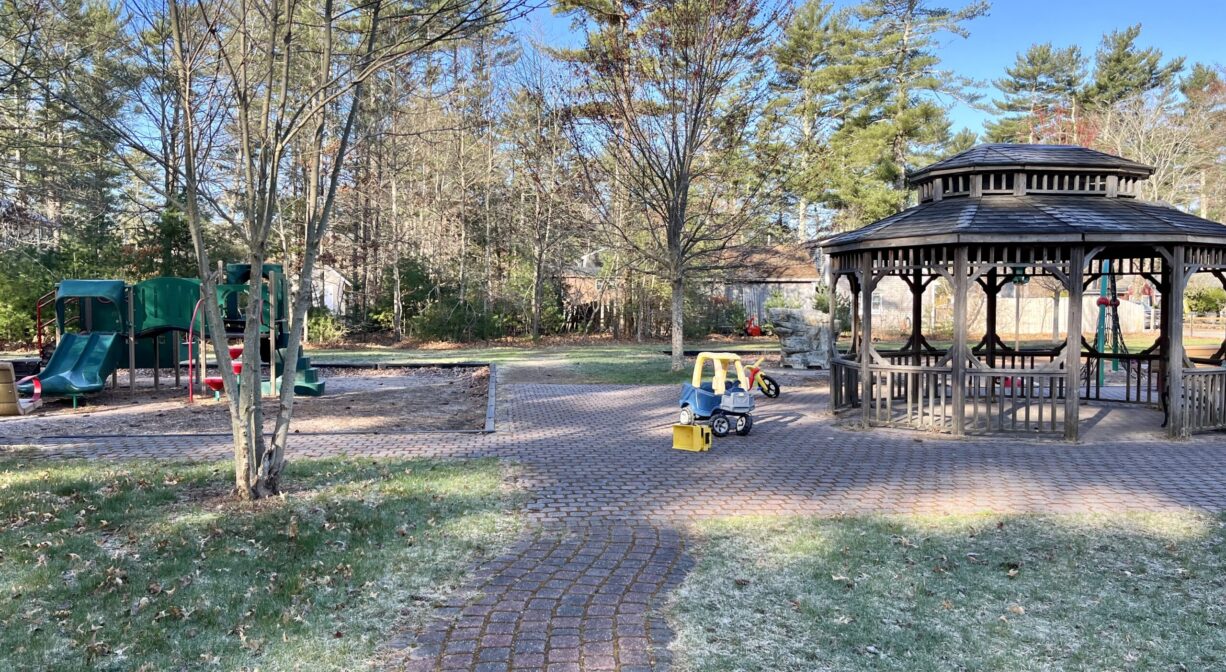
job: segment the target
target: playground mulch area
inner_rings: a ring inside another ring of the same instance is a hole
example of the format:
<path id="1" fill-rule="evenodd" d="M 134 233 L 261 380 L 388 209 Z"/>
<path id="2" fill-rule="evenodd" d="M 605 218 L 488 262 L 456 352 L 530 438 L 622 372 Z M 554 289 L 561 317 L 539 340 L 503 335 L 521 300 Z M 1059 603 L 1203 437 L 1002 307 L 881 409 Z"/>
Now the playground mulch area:
<path id="1" fill-rule="evenodd" d="M 292 427 L 294 433 L 447 431 L 483 429 L 487 405 L 489 371 L 487 367 L 425 368 L 344 368 L 320 367 L 327 391 L 322 397 L 298 397 L 295 402 Z M 29 439 L 63 436 L 101 436 L 229 433 L 230 429 L 226 400 L 214 400 L 212 394 L 197 395 L 195 403 L 188 404 L 186 387 L 173 388 L 173 377 L 164 373 L 160 391 L 153 388 L 152 378 L 138 375 L 135 397 L 126 389 L 125 373 L 120 373 L 120 386 L 85 398 L 75 410 L 69 400 L 51 400 L 34 414 L 19 418 L 0 418 L 0 437 Z M 270 414 L 266 420 L 266 430 L 272 431 L 274 417 Z M 273 409 L 272 399 L 265 399 L 266 409 Z"/>

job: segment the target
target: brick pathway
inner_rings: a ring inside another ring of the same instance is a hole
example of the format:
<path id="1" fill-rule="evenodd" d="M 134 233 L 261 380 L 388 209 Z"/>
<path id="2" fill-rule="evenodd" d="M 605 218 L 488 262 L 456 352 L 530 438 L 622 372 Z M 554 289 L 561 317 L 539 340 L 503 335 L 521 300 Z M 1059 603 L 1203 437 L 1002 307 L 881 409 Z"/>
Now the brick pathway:
<path id="1" fill-rule="evenodd" d="M 390 644 L 401 652 L 405 669 L 548 670 L 667 669 L 667 629 L 652 609 L 691 563 L 684 549 L 685 524 L 698 517 L 744 513 L 945 512 L 1037 512 L 1149 510 L 1191 507 L 1226 510 L 1226 479 L 1221 478 L 1226 444 L 1223 433 L 1172 443 L 1159 434 L 1157 411 L 1107 404 L 1082 409 L 1090 424 L 1082 444 L 1022 439 L 955 439 L 912 432 L 840 430 L 825 413 L 825 388 L 787 389 L 780 400 L 762 400 L 752 436 L 720 439 L 710 453 L 696 454 L 668 450 L 676 395 L 675 387 L 556 385 L 511 385 L 500 387 L 498 431 L 494 435 L 454 434 L 300 436 L 291 447 L 292 456 L 350 455 L 461 458 L 493 455 L 520 463 L 534 532 L 507 554 L 479 568 L 462 601 L 445 606 L 421 633 L 408 633 Z M 44 440 L 35 448 L 48 457 L 210 459 L 226 458 L 230 450 L 226 437 L 114 437 Z"/>
<path id="2" fill-rule="evenodd" d="M 471 594 L 438 610 L 437 617 L 421 631 L 392 642 L 391 647 L 405 649 L 401 670 L 620 670 L 624 672 L 668 668 L 670 657 L 667 647 L 672 635 L 658 614 L 659 599 L 679 583 L 690 561 L 683 554 L 681 535 L 676 531 L 643 524 L 545 527 L 477 571 L 470 587 L 461 595 Z"/>

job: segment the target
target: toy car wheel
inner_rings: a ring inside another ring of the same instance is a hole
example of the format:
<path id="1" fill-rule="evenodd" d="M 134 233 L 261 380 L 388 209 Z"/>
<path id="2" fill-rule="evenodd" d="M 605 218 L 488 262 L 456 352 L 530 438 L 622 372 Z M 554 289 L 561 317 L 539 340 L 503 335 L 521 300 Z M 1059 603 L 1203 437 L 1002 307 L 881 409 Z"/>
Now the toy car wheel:
<path id="1" fill-rule="evenodd" d="M 695 415 L 693 410 L 690 406 L 681 407 L 678 420 L 680 425 L 692 425 L 695 421 Z"/>
<path id="2" fill-rule="evenodd" d="M 728 435 L 732 430 L 732 423 L 726 415 L 720 414 L 712 417 L 711 422 L 711 429 L 714 436 L 723 438 Z"/>
<path id="3" fill-rule="evenodd" d="M 780 393 L 780 386 L 774 379 L 764 374 L 761 374 L 761 388 L 765 396 L 769 398 L 777 398 Z"/>
<path id="4" fill-rule="evenodd" d="M 752 417 L 748 415 L 737 416 L 735 432 L 740 436 L 745 436 L 749 434 L 753 425 Z"/>

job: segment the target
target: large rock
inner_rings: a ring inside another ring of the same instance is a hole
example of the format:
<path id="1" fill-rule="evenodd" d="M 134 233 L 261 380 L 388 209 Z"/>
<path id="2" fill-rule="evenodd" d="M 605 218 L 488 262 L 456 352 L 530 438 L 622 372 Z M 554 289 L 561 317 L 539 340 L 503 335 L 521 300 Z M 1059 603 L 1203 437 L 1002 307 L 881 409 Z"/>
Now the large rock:
<path id="1" fill-rule="evenodd" d="M 783 365 L 792 368 L 814 368 L 828 369 L 830 365 L 829 332 L 829 314 L 810 308 L 770 308 L 767 312 L 775 333 L 780 341 L 781 358 Z"/>

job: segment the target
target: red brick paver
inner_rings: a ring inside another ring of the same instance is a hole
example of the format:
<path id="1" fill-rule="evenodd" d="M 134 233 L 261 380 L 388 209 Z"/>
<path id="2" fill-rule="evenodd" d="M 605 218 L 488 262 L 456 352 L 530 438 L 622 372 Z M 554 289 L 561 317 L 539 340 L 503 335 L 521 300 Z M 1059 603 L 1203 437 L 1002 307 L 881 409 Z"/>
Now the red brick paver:
<path id="1" fill-rule="evenodd" d="M 576 524 L 634 520 L 672 523 L 698 517 L 744 513 L 939 512 L 993 511 L 1008 512 L 1108 511 L 1186 507 L 1226 510 L 1226 479 L 1221 478 L 1226 435 L 1216 433 L 1178 442 L 1166 441 L 1158 431 L 1158 413 L 1138 407 L 1103 405 L 1092 410 L 1101 417 L 1080 444 L 1030 439 L 965 439 L 901 431 L 852 431 L 838 428 L 826 414 L 824 389 L 788 389 L 779 400 L 762 400 L 752 436 L 719 439 L 710 453 L 685 453 L 668 448 L 677 390 L 670 386 L 514 385 L 501 387 L 498 430 L 495 434 L 357 434 L 296 437 L 290 448 L 291 457 L 359 456 L 460 458 L 493 456 L 521 463 L 525 487 L 533 494 L 527 509 L 538 520 Z M 44 456 L 113 459 L 225 459 L 232 449 L 226 436 L 44 438 L 34 448 Z"/>
<path id="2" fill-rule="evenodd" d="M 289 451 L 296 457 L 352 456 L 463 458 L 493 456 L 518 462 L 534 532 L 506 554 L 479 568 L 462 594 L 473 596 L 442 607 L 430 625 L 392 641 L 405 669 L 537 670 L 667 669 L 669 632 L 653 608 L 685 572 L 684 527 L 693 518 L 747 513 L 956 512 L 1083 512 L 1183 508 L 1226 509 L 1226 480 L 1221 477 L 1226 444 L 1221 433 L 1173 443 L 1161 438 L 1158 413 L 1136 407 L 1104 405 L 1085 409 L 1092 421 L 1082 444 L 1030 439 L 957 439 L 919 433 L 841 430 L 825 413 L 825 389 L 786 389 L 779 400 L 761 400 L 752 436 L 718 439 L 710 453 L 686 453 L 669 449 L 676 388 L 578 385 L 511 385 L 500 388 L 498 431 L 493 434 L 375 434 L 296 437 Z M 33 448 L 45 457 L 219 459 L 231 454 L 227 437 L 106 437 L 42 440 Z"/>

